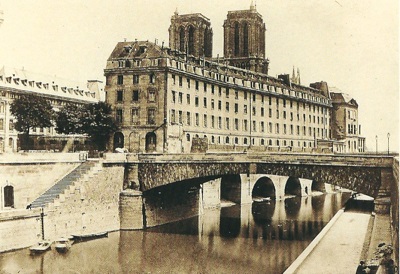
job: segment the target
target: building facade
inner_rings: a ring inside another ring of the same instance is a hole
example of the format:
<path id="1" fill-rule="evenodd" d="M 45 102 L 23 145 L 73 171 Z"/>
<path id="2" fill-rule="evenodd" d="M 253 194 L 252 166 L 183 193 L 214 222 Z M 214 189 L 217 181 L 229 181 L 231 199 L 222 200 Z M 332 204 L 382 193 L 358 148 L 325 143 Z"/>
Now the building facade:
<path id="1" fill-rule="evenodd" d="M 85 104 L 99 102 L 102 90 L 100 81 L 89 81 L 86 85 L 72 82 L 67 80 L 39 74 L 21 69 L 2 67 L 0 70 L 0 153 L 5 152 L 16 152 L 18 149 L 18 133 L 14 127 L 15 120 L 10 111 L 10 106 L 14 99 L 23 94 L 34 94 L 49 99 L 53 107 L 56 111 L 67 103 L 80 104 Z M 58 135 L 53 127 L 49 128 L 33 128 L 30 132 L 30 136 L 54 136 Z"/>
<path id="2" fill-rule="evenodd" d="M 332 138 L 337 140 L 342 143 L 342 151 L 348 153 L 352 153 L 365 152 L 365 138 L 361 136 L 361 126 L 358 119 L 358 105 L 355 99 L 349 95 L 341 92 L 331 92 L 332 106 L 333 104 L 331 118 L 332 116 Z"/>
<path id="3" fill-rule="evenodd" d="M 325 151 L 333 152 L 343 142 L 332 139 L 331 126 L 332 102 L 327 82 L 314 82 L 308 87 L 300 84 L 300 74 L 291 77 L 287 74 L 272 77 L 268 75 L 268 60 L 264 59 L 265 51 L 265 24 L 253 5 L 248 11 L 229 12 L 224 27 L 224 58 L 208 58 L 198 50 L 204 44 L 204 40 L 197 40 L 201 45 L 190 50 L 191 54 L 182 54 L 188 44 L 179 42 L 190 40 L 185 31 L 190 24 L 189 18 L 194 18 L 195 22 L 205 17 L 199 14 L 189 15 L 173 15 L 170 28 L 170 49 L 147 41 L 121 42 L 117 44 L 107 61 L 107 65 L 104 71 L 106 79 L 106 102 L 112 105 L 116 119 L 120 126 L 120 131 L 116 132 L 110 143 L 111 148 L 125 147 L 129 152 L 140 153 L 185 153 L 201 151 L 288 151 L 300 152 Z M 175 39 L 181 33 L 181 38 Z M 179 49 L 177 45 L 184 47 Z"/>

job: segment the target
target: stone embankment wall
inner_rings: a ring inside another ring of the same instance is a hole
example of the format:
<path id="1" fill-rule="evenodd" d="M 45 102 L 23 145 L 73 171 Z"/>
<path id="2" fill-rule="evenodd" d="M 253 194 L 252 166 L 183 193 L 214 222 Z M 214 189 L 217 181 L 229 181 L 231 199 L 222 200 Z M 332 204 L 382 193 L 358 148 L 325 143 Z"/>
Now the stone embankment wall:
<path id="1" fill-rule="evenodd" d="M 0 213 L 0 252 L 12 250 L 26 247 L 32 245 L 36 243 L 38 239 L 41 239 L 41 228 L 40 209 L 30 211 L 26 210 L 16 210 L 4 212 Z"/>
<path id="2" fill-rule="evenodd" d="M 5 186 L 10 185 L 14 187 L 14 209 L 23 209 L 39 196 L 52 186 L 55 182 L 59 180 L 79 165 L 79 162 L 75 163 L 31 163 L 9 164 L 0 164 L 0 194 Z M 3 201 L 4 195 L 0 195 L 0 206 L 0 210 L 5 210 Z"/>
<path id="3" fill-rule="evenodd" d="M 122 186 L 124 170 L 123 166 L 114 165 L 112 166 L 103 166 L 98 170 L 92 171 L 87 179 L 81 181 L 60 197 L 59 201 L 45 211 L 44 229 L 46 238 L 54 239 L 59 237 L 77 234 L 87 234 L 118 230 L 120 226 L 119 215 L 119 195 L 122 190 Z"/>
<path id="4" fill-rule="evenodd" d="M 115 165 L 103 166 L 100 162 L 97 167 L 93 168 L 88 175 L 65 191 L 55 202 L 44 208 L 44 238 L 54 240 L 57 238 L 69 236 L 73 234 L 87 234 L 106 231 L 114 231 L 120 229 L 119 208 L 119 195 L 122 190 L 124 171 L 124 165 Z M 24 210 L 6 210 L 0 213 L 0 252 L 27 247 L 32 245 L 42 238 L 42 231 L 40 209 Z"/>

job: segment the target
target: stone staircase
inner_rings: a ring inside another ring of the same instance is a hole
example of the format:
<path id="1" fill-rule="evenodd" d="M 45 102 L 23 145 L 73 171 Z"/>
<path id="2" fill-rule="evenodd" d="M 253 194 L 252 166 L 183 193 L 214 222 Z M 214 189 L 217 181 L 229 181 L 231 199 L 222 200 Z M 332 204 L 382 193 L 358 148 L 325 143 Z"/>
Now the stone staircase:
<path id="1" fill-rule="evenodd" d="M 45 207 L 49 204 L 52 203 L 63 195 L 66 191 L 74 187 L 75 183 L 76 183 L 80 180 L 85 180 L 88 176 L 93 170 L 97 170 L 96 165 L 97 167 L 99 163 L 95 161 L 85 161 L 64 177 L 40 196 L 35 200 L 31 204 L 31 208 L 36 208 Z"/>

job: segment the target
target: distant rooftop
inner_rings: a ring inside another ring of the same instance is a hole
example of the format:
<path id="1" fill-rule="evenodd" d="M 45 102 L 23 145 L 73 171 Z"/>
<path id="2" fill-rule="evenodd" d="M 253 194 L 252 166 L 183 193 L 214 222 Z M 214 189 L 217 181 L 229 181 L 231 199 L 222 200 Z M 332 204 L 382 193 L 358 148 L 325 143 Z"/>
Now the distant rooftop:
<path id="1" fill-rule="evenodd" d="M 100 81 L 88 81 L 88 83 L 83 83 L 38 73 L 23 69 L 10 68 L 4 66 L 0 68 L 0 87 L 14 88 L 16 89 L 29 91 L 51 96 L 58 96 L 71 99 L 95 102 L 99 100 L 101 90 L 99 85 L 93 85 L 94 82 L 101 83 Z"/>

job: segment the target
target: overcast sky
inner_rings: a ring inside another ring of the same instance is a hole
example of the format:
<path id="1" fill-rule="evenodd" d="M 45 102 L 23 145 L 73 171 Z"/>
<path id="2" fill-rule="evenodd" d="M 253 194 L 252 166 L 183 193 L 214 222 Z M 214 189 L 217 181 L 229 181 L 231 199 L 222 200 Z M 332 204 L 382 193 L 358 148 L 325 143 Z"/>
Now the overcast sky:
<path id="1" fill-rule="evenodd" d="M 399 141 L 399 103 L 398 0 L 326 0 L 322 1 L 312 0 L 260 0 L 256 2 L 257 11 L 262 15 L 267 28 L 266 37 L 266 55 L 270 60 L 270 75 L 275 76 L 282 73 L 291 73 L 294 66 L 300 69 L 302 84 L 308 86 L 310 82 L 327 81 L 329 86 L 337 88 L 354 97 L 359 105 L 359 120 L 362 126 L 362 135 L 367 138 L 366 145 L 369 150 L 375 151 L 375 138 L 377 134 L 379 150 L 387 150 L 387 133 L 390 132 L 390 148 L 398 151 Z M 180 14 L 193 13 L 201 13 L 210 19 L 213 30 L 213 55 L 223 55 L 223 23 L 228 11 L 246 9 L 250 8 L 251 0 L 204 0 L 200 1 L 178 0 L 116 0 L 112 1 L 100 0 L 20 0 L 16 1 L 0 0 L 0 8 L 4 13 L 4 21 L 0 28 L 0 66 L 5 65 L 82 82 L 91 79 L 104 80 L 103 71 L 106 61 L 117 42 L 127 40 L 158 40 L 160 45 L 163 40 L 168 46 L 168 29 L 171 17 L 177 8 Z"/>

